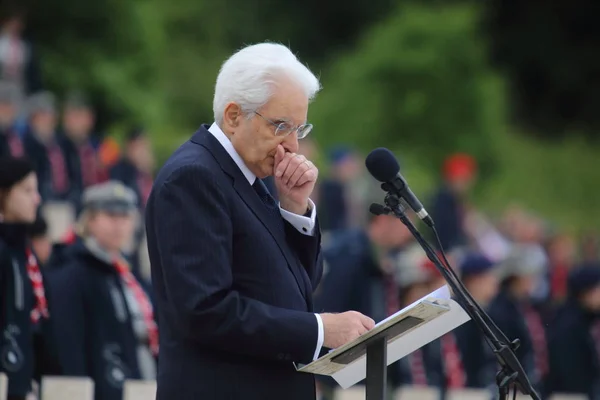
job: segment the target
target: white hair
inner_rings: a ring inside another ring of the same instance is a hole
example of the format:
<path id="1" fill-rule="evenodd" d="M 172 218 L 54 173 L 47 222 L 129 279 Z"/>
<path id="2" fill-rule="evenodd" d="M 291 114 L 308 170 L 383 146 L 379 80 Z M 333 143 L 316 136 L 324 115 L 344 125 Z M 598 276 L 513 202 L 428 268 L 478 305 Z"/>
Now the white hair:
<path id="1" fill-rule="evenodd" d="M 267 103 L 273 94 L 274 87 L 279 79 L 286 78 L 290 79 L 304 90 L 310 102 L 321 88 L 318 78 L 304 65 L 299 61 L 289 48 L 281 44 L 269 43 L 262 43 L 245 47 L 234 54 L 222 65 L 216 81 L 213 105 L 214 118 L 218 124 L 222 124 L 224 111 L 228 103 L 233 102 L 237 103 L 245 114 L 249 116 Z"/>

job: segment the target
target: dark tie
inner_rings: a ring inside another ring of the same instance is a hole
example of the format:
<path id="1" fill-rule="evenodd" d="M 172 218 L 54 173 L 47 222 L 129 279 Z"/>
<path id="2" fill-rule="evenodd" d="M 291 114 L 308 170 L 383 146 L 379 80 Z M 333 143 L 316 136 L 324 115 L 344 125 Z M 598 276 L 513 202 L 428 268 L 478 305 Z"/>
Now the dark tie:
<path id="1" fill-rule="evenodd" d="M 278 204 L 269 192 L 266 186 L 262 181 L 262 180 L 257 178 L 252 186 L 267 209 L 269 213 L 278 224 L 283 231 L 283 223 L 281 215 Z"/>
<path id="2" fill-rule="evenodd" d="M 271 210 L 275 210 L 279 215 L 279 207 L 277 203 L 274 199 L 261 179 L 256 178 L 254 184 L 252 185 L 254 189 L 263 203 Z"/>

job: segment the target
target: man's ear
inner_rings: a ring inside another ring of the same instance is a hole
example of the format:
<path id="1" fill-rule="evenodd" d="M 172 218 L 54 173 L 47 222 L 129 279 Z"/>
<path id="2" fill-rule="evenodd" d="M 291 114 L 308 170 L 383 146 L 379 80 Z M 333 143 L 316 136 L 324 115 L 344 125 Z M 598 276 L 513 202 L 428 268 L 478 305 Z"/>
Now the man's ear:
<path id="1" fill-rule="evenodd" d="M 238 104 L 234 102 L 231 102 L 226 105 L 223 116 L 223 127 L 224 132 L 234 134 L 236 129 L 240 124 L 240 120 L 243 116 L 242 110 Z"/>

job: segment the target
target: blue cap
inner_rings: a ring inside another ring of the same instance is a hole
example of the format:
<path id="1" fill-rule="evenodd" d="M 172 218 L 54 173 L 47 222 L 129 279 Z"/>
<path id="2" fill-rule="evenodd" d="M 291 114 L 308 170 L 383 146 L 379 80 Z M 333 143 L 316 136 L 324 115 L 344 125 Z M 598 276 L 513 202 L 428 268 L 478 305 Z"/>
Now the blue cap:
<path id="1" fill-rule="evenodd" d="M 460 265 L 460 271 L 463 278 L 467 276 L 479 274 L 484 273 L 492 269 L 495 265 L 491 260 L 482 254 L 478 253 L 470 253 L 465 255 Z"/>
<path id="2" fill-rule="evenodd" d="M 596 263 L 589 263 L 587 264 L 582 264 L 571 271 L 568 278 L 568 290 L 571 295 L 576 296 L 596 287 L 600 285 L 600 264 Z"/>
<path id="3" fill-rule="evenodd" d="M 329 154 L 330 163 L 337 164 L 345 159 L 353 153 L 352 149 L 348 147 L 342 146 L 338 146 L 333 148 L 332 148 Z"/>

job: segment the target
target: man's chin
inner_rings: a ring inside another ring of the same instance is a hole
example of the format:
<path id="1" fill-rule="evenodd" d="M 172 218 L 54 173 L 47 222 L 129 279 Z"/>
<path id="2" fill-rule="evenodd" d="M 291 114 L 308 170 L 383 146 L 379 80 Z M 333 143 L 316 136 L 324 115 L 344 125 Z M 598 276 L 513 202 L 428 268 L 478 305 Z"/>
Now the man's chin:
<path id="1" fill-rule="evenodd" d="M 274 157 L 269 156 L 264 162 L 262 166 L 261 171 L 265 175 L 260 179 L 264 179 L 268 176 L 273 176 L 275 171 L 274 170 Z"/>

